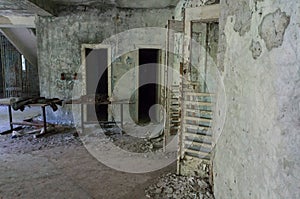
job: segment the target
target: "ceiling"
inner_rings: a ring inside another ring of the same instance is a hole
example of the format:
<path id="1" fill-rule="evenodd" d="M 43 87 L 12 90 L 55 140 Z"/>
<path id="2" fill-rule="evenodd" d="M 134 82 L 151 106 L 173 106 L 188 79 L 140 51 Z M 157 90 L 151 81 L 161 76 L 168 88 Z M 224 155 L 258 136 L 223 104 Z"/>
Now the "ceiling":
<path id="1" fill-rule="evenodd" d="M 51 0 L 54 2 L 59 5 L 59 4 L 72 5 L 102 5 L 100 4 L 106 5 L 113 5 L 117 7 L 126 8 L 163 8 L 172 6 L 176 6 L 179 0 Z"/>
<path id="2" fill-rule="evenodd" d="M 68 6 L 73 7 L 80 6 L 97 7 L 95 8 L 111 6 L 122 8 L 161 8 L 172 7 L 176 6 L 179 0 L 0 0 L 0 16 L 32 16 L 36 14 L 41 15 L 49 15 L 56 14 L 57 10 L 61 7 L 67 8 Z"/>
<path id="3" fill-rule="evenodd" d="M 150 8 L 154 9 L 170 7 L 175 7 L 180 0 L 0 0 L 0 30 L 10 41 L 26 58 L 31 64 L 35 65 L 37 64 L 36 37 L 30 30 L 35 27 L 34 19 L 36 15 L 43 16 L 55 16 L 60 14 L 61 12 L 75 10 L 76 14 L 76 8 L 82 7 L 92 9 L 100 9 L 109 7 L 128 8 Z"/>

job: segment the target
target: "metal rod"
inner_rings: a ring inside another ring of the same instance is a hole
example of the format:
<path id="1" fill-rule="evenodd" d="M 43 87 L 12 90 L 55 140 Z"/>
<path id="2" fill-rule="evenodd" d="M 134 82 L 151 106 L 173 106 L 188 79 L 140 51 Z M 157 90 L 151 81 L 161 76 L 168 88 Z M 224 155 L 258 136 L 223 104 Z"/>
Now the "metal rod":
<path id="1" fill-rule="evenodd" d="M 84 131 L 84 121 L 83 108 L 83 104 L 82 102 L 80 106 L 81 114 L 81 122 L 82 134 Z"/>
<path id="2" fill-rule="evenodd" d="M 120 104 L 120 110 L 121 108 L 120 112 L 121 110 L 121 127 L 123 131 L 123 103 Z M 121 134 L 122 136 L 122 132 L 121 130 Z"/>
<path id="3" fill-rule="evenodd" d="M 13 131 L 12 117 L 12 112 L 11 105 L 8 105 L 9 117 L 10 130 Z"/>
<path id="4" fill-rule="evenodd" d="M 44 129 L 44 133 L 47 133 L 47 128 L 46 115 L 45 106 L 42 106 L 43 117 Z"/>

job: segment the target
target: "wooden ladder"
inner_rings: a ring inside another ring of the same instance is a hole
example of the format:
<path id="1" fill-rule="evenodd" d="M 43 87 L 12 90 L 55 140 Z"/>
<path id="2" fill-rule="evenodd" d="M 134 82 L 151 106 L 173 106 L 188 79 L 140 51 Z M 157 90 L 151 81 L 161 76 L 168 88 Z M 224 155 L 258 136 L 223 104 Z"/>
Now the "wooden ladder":
<path id="1" fill-rule="evenodd" d="M 210 93 L 203 93 L 198 91 L 199 89 L 190 88 L 192 84 L 187 84 L 183 86 L 182 93 L 182 105 L 181 109 L 182 113 L 181 121 L 181 128 L 179 137 L 178 166 L 178 173 L 181 174 L 184 166 L 183 161 L 184 159 L 187 163 L 190 160 L 198 161 L 205 164 L 209 167 L 211 157 L 212 145 L 212 138 L 211 125 L 213 117 L 213 102 L 212 100 L 214 95 Z"/>

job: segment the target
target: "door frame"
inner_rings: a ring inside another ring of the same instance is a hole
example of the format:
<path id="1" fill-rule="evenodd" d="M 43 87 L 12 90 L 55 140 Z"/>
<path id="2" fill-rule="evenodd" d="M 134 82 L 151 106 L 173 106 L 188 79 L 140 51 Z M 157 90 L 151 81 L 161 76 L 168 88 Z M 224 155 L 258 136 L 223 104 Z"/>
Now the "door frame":
<path id="1" fill-rule="evenodd" d="M 81 47 L 81 57 L 83 70 L 82 71 L 82 81 L 84 85 L 83 84 L 82 91 L 81 95 L 86 95 L 87 93 L 87 75 L 86 56 L 86 49 L 94 49 L 92 50 L 101 49 L 107 49 L 107 62 L 108 66 L 107 70 L 108 74 L 108 97 L 111 98 L 112 92 L 112 64 L 112 56 L 111 45 L 95 44 L 82 44 Z M 87 119 L 87 107 L 85 104 L 83 107 L 83 118 L 85 122 Z M 111 108 L 109 105 L 108 110 L 108 120 L 112 119 L 111 118 Z"/>
<path id="2" fill-rule="evenodd" d="M 195 22 L 217 22 L 219 21 L 220 13 L 220 4 L 212 4 L 214 5 L 209 5 L 201 7 L 190 8 L 186 8 L 185 10 L 184 23 L 184 33 L 189 39 L 192 35 L 192 23 Z M 187 69 L 188 72 L 189 66 L 188 61 L 190 57 L 190 54 L 189 45 L 184 45 L 183 52 L 183 57 L 184 69 Z M 185 44 L 189 41 L 184 41 Z M 187 79 L 189 79 L 188 75 L 187 77 L 186 75 Z"/>
<path id="3" fill-rule="evenodd" d="M 135 68 L 136 78 L 136 99 L 139 99 L 139 64 L 140 66 L 139 59 L 139 53 L 140 49 L 157 49 L 158 51 L 158 68 L 157 75 L 158 73 L 157 82 L 158 85 L 162 84 L 163 80 L 162 81 L 163 75 L 162 70 L 164 69 L 161 67 L 160 66 L 164 64 L 164 59 L 163 52 L 164 46 L 160 44 L 150 44 L 152 45 L 144 44 L 135 44 L 134 47 L 137 51 L 136 55 L 137 65 Z M 139 105 L 138 100 L 135 104 L 136 112 L 136 120 L 138 123 L 139 119 Z M 161 88 L 160 90 L 158 86 L 157 95 L 157 100 L 158 104 L 160 100 L 159 98 L 161 94 Z M 159 111 L 158 109 L 156 114 L 158 119 L 159 120 L 160 120 L 159 115 Z"/>

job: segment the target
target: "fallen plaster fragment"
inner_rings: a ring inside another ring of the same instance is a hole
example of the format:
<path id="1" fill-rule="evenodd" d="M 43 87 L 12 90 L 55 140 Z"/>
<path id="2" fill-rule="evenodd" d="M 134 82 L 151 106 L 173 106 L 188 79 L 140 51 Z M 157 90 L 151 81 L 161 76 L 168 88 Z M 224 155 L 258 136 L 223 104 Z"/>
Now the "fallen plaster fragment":
<path id="1" fill-rule="evenodd" d="M 179 176 L 175 174 L 170 173 L 160 178 L 157 183 L 148 187 L 145 191 L 146 197 L 155 199 L 168 198 L 179 199 L 183 198 L 204 199 L 213 199 L 214 197 L 212 193 L 211 187 L 206 179 L 205 179 L 198 177 L 193 177 Z"/>

